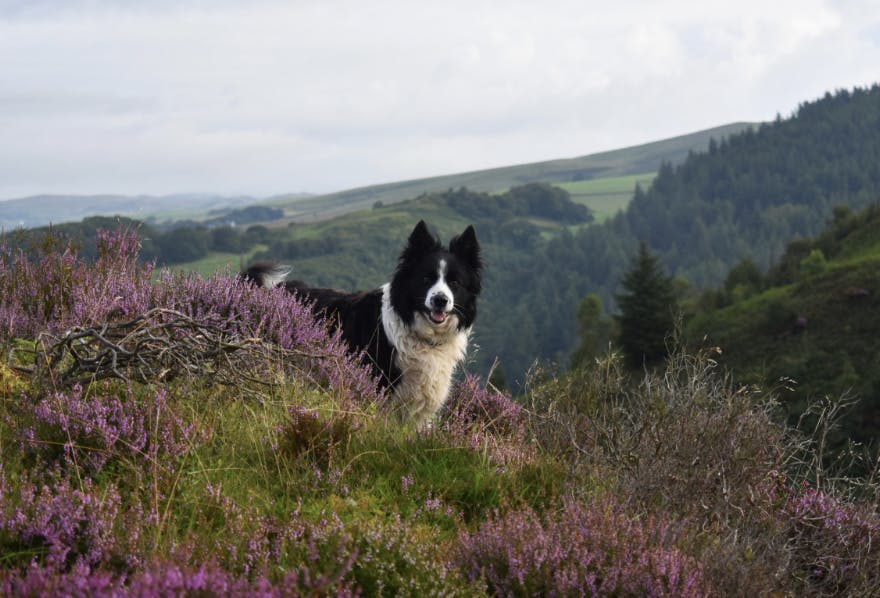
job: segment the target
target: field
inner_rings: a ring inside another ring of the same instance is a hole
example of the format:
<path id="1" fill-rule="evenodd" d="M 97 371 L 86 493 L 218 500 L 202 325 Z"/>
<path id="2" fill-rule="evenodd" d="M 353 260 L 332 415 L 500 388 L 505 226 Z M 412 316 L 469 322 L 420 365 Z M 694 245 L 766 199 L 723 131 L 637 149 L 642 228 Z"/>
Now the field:
<path id="1" fill-rule="evenodd" d="M 557 185 L 569 192 L 573 201 L 587 206 L 592 210 L 598 224 L 613 216 L 618 212 L 626 209 L 632 197 L 636 184 L 640 185 L 643 189 L 648 187 L 654 179 L 654 172 L 620 177 L 613 177 L 568 183 L 561 183 Z"/>
<path id="2" fill-rule="evenodd" d="M 218 272 L 224 272 L 228 269 L 232 273 L 239 272 L 248 262 L 251 256 L 255 253 L 267 249 L 266 245 L 258 245 L 246 253 L 241 254 L 211 251 L 205 258 L 174 267 L 174 269 L 181 269 L 198 273 L 204 276 L 210 276 Z"/>

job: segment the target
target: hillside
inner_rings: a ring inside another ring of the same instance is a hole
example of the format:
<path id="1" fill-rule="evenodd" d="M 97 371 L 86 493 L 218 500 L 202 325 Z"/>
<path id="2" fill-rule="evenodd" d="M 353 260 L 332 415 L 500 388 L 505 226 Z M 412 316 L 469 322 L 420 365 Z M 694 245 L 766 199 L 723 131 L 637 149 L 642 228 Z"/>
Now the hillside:
<path id="1" fill-rule="evenodd" d="M 490 219 L 477 223 L 478 234 L 487 240 L 487 286 L 476 331 L 481 349 L 474 358 L 476 371 L 484 373 L 498 356 L 511 384 L 518 388 L 535 359 L 565 362 L 577 341 L 576 306 L 589 292 L 599 295 L 607 311 L 615 312 L 614 297 L 619 280 L 640 240 L 645 240 L 670 272 L 700 289 L 720 285 L 733 265 L 749 257 L 763 269 L 795 238 L 819 234 L 836 205 L 862 208 L 880 196 L 880 87 L 838 92 L 804 104 L 790 117 L 709 142 L 705 151 L 691 153 L 679 164 L 664 163 L 649 186 L 638 187 L 626 210 L 597 224 L 562 227 L 530 222 L 538 229 L 528 228 L 523 242 L 513 232 L 521 223 Z M 379 240 L 403 238 L 406 220 L 424 218 L 445 235 L 456 232 L 467 219 L 462 213 L 432 206 L 430 195 L 413 203 L 395 204 L 317 225 L 296 224 L 285 234 L 291 239 L 315 236 L 326 240 L 324 250 L 314 243 L 307 254 L 278 253 L 283 247 L 272 244 L 268 253 L 291 264 L 301 278 L 317 283 L 344 288 L 376 285 L 386 279 L 397 249 Z"/>
<path id="2" fill-rule="evenodd" d="M 497 283 L 503 296 L 516 298 L 514 304 L 505 306 L 506 313 L 516 315 L 501 336 L 511 368 L 524 366 L 526 352 L 508 350 L 521 339 L 519 331 L 526 331 L 539 357 L 565 360 L 576 342 L 575 308 L 588 293 L 597 293 L 608 312 L 615 313 L 614 295 L 622 275 L 640 240 L 646 241 L 653 252 L 659 254 L 667 271 L 699 289 L 721 285 L 732 266 L 749 257 L 764 269 L 796 238 L 816 235 L 823 229 L 837 204 L 858 210 L 880 199 L 880 85 L 865 89 L 842 91 L 802 105 L 793 116 L 712 143 L 706 152 L 691 154 L 680 166 L 663 165 L 649 187 L 638 189 L 627 210 L 604 222 L 555 236 L 538 245 L 528 260 L 501 263 Z"/>
<path id="3" fill-rule="evenodd" d="M 841 486 L 815 460 L 815 442 L 774 421 L 772 396 L 726 383 L 707 354 L 674 355 L 664 370 L 628 380 L 613 358 L 568 378 L 544 378 L 519 404 L 470 375 L 459 382 L 434 427 L 419 431 L 392 416 L 393 399 L 378 393 L 364 370 L 288 292 L 251 289 L 232 277 L 159 275 L 137 259 L 138 239 L 128 230 L 101 232 L 93 262 L 56 239 L 32 257 L 0 249 L 0 427 L 0 596 L 108 596 L 495 596 L 570 595 L 619 596 L 876 595 L 880 589 L 880 516 L 877 512 L 877 485 Z"/>
<path id="4" fill-rule="evenodd" d="M 706 150 L 710 139 L 718 139 L 757 126 L 751 123 L 735 123 L 651 143 L 575 158 L 554 160 L 375 185 L 307 198 L 300 198 L 284 196 L 272 199 L 267 203 L 285 208 L 290 218 L 298 222 L 307 222 L 339 216 L 351 211 L 368 209 L 378 201 L 389 204 L 426 194 L 464 187 L 472 191 L 495 193 L 516 186 L 534 182 L 561 184 L 598 179 L 605 179 L 656 172 L 662 162 L 681 163 L 690 152 Z"/>
<path id="5" fill-rule="evenodd" d="M 688 337 L 694 342 L 704 337 L 724 350 L 719 359 L 740 381 L 771 385 L 782 379 L 794 380 L 790 390 L 780 395 L 792 419 L 801 416 L 811 399 L 849 395 L 859 401 L 844 418 L 834 438 L 836 445 L 846 438 L 863 443 L 874 443 L 880 423 L 880 272 L 880 207 L 875 206 L 859 213 L 839 208 L 828 228 L 815 238 L 792 243 L 778 263 L 765 276 L 743 264 L 734 271 L 723 288 L 706 294 L 703 299 L 704 308 L 687 326 Z"/>

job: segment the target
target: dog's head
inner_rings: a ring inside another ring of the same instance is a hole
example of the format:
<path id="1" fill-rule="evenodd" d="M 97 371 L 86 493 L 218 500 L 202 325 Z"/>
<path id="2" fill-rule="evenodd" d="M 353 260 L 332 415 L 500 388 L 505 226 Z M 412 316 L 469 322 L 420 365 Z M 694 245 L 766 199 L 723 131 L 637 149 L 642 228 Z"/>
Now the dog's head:
<path id="1" fill-rule="evenodd" d="M 447 249 L 430 233 L 424 221 L 420 221 L 413 230 L 401 255 L 390 286 L 392 308 L 407 325 L 424 331 L 435 337 L 444 333 L 467 329 L 471 327 L 476 317 L 476 301 L 481 289 L 481 274 L 482 266 L 479 244 L 473 227 L 469 226 L 459 235 L 451 240 Z"/>

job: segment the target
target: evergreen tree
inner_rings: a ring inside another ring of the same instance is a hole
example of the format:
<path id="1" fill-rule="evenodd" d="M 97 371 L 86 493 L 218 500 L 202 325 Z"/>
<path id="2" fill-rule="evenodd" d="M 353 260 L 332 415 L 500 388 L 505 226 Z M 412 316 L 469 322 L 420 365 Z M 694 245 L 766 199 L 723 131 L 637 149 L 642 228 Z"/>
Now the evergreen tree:
<path id="1" fill-rule="evenodd" d="M 642 242 L 639 249 L 621 283 L 623 291 L 615 296 L 620 312 L 617 318 L 619 326 L 619 343 L 627 361 L 633 367 L 652 365 L 663 359 L 667 355 L 666 341 L 674 326 L 675 295 L 672 280 L 662 270 L 658 258 L 650 253 L 646 244 Z"/>

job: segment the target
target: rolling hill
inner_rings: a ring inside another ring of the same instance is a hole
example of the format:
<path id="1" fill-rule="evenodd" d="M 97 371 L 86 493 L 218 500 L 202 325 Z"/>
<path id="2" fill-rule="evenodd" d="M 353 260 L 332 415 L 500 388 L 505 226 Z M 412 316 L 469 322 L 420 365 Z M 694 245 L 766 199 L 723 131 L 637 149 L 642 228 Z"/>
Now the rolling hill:
<path id="1" fill-rule="evenodd" d="M 284 208 L 287 217 L 271 224 L 278 226 L 294 221 L 300 222 L 322 220 L 369 207 L 379 201 L 388 204 L 412 198 L 424 193 L 462 187 L 477 191 L 496 192 L 529 182 L 559 183 L 572 193 L 576 201 L 587 199 L 597 204 L 600 219 L 612 214 L 629 200 L 633 186 L 630 177 L 638 176 L 647 183 L 662 162 L 680 163 L 689 152 L 704 150 L 711 138 L 720 138 L 756 125 L 748 123 L 735 123 L 668 139 L 576 158 L 554 160 L 356 188 L 319 196 L 297 193 L 266 199 L 243 196 L 231 197 L 208 194 L 176 194 L 163 196 L 89 195 L 42 195 L 0 201 L 0 225 L 3 229 L 30 228 L 80 220 L 87 217 L 118 215 L 167 223 L 176 220 L 203 221 L 247 205 L 270 205 Z M 599 179 L 606 181 L 597 187 L 588 184 Z"/>
<path id="2" fill-rule="evenodd" d="M 680 163 L 692 152 L 705 150 L 711 139 L 719 139 L 756 126 L 756 124 L 739 122 L 651 143 L 574 158 L 554 160 L 368 186 L 308 198 L 283 196 L 268 200 L 268 204 L 284 208 L 290 220 L 301 222 L 323 220 L 357 210 L 369 208 L 377 202 L 389 204 L 413 198 L 425 193 L 442 192 L 448 189 L 464 187 L 472 191 L 485 192 L 500 192 L 512 187 L 532 182 L 538 182 L 563 185 L 598 179 L 609 179 L 656 172 L 662 162 Z M 627 194 L 633 190 L 630 185 Z"/>

